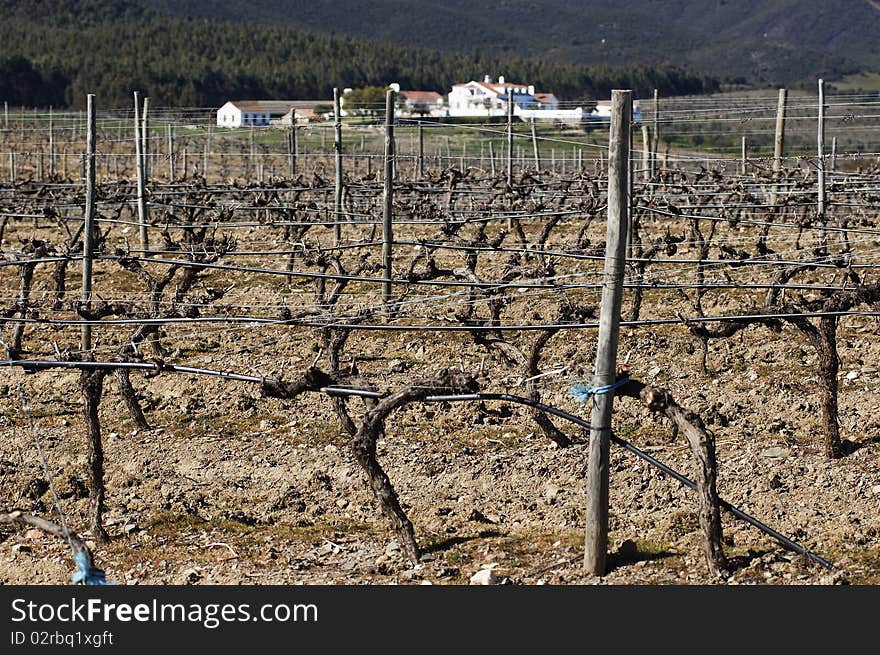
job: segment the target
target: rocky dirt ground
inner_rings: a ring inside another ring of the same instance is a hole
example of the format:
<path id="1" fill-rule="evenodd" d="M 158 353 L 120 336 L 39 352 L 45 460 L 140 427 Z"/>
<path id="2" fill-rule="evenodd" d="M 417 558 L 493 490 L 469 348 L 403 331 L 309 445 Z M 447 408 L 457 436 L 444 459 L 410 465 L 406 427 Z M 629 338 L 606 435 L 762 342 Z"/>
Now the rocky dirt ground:
<path id="1" fill-rule="evenodd" d="M 733 572 L 724 582 L 707 577 L 701 553 L 695 494 L 623 450 L 611 451 L 611 571 L 602 579 L 585 575 L 582 567 L 584 484 L 587 456 L 585 434 L 556 420 L 577 442 L 562 449 L 541 436 L 521 406 L 489 402 L 481 413 L 471 404 L 410 406 L 390 418 L 378 453 L 414 525 L 425 555 L 416 567 L 406 563 L 341 433 L 328 398 L 317 393 L 289 401 L 261 398 L 256 385 L 164 374 L 134 382 L 146 398 L 153 431 L 135 432 L 110 377 L 102 406 L 108 496 L 106 522 L 112 541 L 94 552 L 109 578 L 123 584 L 463 584 L 482 569 L 499 584 L 872 584 L 880 581 L 880 386 L 878 325 L 870 319 L 850 319 L 841 330 L 841 423 L 851 453 L 838 461 L 827 460 L 821 452 L 811 353 L 792 331 L 779 336 L 758 328 L 712 346 L 709 376 L 696 372 L 699 356 L 685 330 L 676 326 L 623 332 L 620 355 L 629 357 L 633 377 L 668 388 L 682 405 L 700 412 L 717 437 L 721 497 L 835 563 L 831 572 L 806 561 L 730 514 L 724 516 L 725 541 Z M 76 373 L 19 374 L 3 373 L 0 406 L 2 494 L 10 505 L 51 516 L 53 507 L 17 393 L 21 381 L 67 521 L 86 538 L 85 447 Z M 462 338 L 415 339 L 393 333 L 384 340 L 357 334 L 352 350 L 362 353 L 361 372 L 390 389 L 445 365 L 475 370 L 486 355 Z M 41 533 L 5 527 L 0 534 L 0 581 L 6 584 L 67 583 L 73 568 L 64 544 Z M 269 346 L 252 329 L 198 334 L 201 352 L 188 361 L 229 370 L 273 369 L 263 358 L 280 348 L 293 361 L 308 355 L 308 341 L 277 335 Z M 691 454 L 681 437 L 630 399 L 616 401 L 616 432 L 682 473 L 692 473 Z M 594 343 L 561 334 L 546 348 L 545 369 L 566 362 L 590 366 Z M 585 417 L 590 412 L 567 392 L 573 376 L 568 373 L 543 379 L 542 400 Z M 521 394 L 516 375 L 495 374 L 495 389 Z M 349 402 L 357 415 L 361 401 Z"/>

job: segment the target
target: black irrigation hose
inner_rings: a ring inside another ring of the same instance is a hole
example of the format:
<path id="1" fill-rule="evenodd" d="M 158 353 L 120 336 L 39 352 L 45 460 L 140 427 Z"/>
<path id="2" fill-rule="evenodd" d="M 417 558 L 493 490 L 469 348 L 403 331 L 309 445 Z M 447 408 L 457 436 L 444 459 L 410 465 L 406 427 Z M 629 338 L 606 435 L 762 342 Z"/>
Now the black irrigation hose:
<path id="1" fill-rule="evenodd" d="M 499 400 L 527 405 L 541 410 L 586 428 L 592 427 L 589 422 L 579 417 L 554 407 L 525 398 L 506 394 L 479 393 L 461 396 L 435 396 L 426 398 L 426 401 L 435 402 L 469 400 Z M 731 513 L 779 541 L 783 546 L 808 558 L 828 569 L 832 569 L 833 565 L 828 561 L 813 553 L 803 546 L 795 542 L 724 500 L 719 498 L 719 505 Z M 697 484 L 688 478 L 618 436 L 612 434 L 611 438 L 613 442 L 658 468 L 692 490 L 697 490 Z"/>
<path id="2" fill-rule="evenodd" d="M 244 375 L 215 370 L 159 363 L 139 362 L 94 362 L 27 360 L 0 360 L 1 366 L 18 366 L 31 373 L 52 368 L 97 369 L 137 369 L 205 375 L 246 382 L 265 383 L 266 377 Z M 558 408 L 522 397 L 500 393 L 476 393 L 471 394 L 427 396 L 424 402 L 459 402 L 481 400 L 493 400 L 517 403 L 538 409 L 588 429 L 592 426 L 588 421 Z M 834 568 L 831 563 L 719 497 L 720 506 L 778 541 L 786 548 L 804 556 L 828 569 Z M 696 483 L 620 437 L 612 434 L 611 439 L 614 443 L 654 466 L 692 490 L 697 490 Z M 320 390 L 332 396 L 354 396 L 380 399 L 384 394 L 378 392 L 329 386 Z"/>

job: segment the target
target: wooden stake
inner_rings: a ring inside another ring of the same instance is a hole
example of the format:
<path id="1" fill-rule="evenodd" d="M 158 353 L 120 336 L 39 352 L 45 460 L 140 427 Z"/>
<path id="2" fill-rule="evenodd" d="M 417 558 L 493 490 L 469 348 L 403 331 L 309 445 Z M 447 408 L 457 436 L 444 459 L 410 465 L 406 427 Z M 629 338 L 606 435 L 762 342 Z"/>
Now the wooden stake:
<path id="1" fill-rule="evenodd" d="M 134 126 L 137 187 L 137 196 L 138 216 L 140 235 L 141 249 L 146 252 L 149 248 L 149 241 L 147 225 L 148 216 L 147 211 L 145 191 L 145 175 L 142 139 L 140 133 L 141 128 L 140 119 L 140 109 L 139 96 L 138 92 L 134 92 Z"/>
<path id="2" fill-rule="evenodd" d="M 744 136 L 742 136 L 741 143 L 741 174 L 744 175 L 747 173 L 747 138 Z"/>
<path id="3" fill-rule="evenodd" d="M 141 135 L 142 143 L 142 156 L 144 161 L 143 165 L 145 188 L 150 178 L 150 151 L 149 128 L 149 97 L 144 97 L 143 106 L 143 111 L 141 119 L 142 125 Z"/>
<path id="4" fill-rule="evenodd" d="M 784 135 L 787 91 L 782 87 L 779 91 L 774 144 L 774 154 L 773 171 L 777 181 L 777 185 L 774 186 L 774 190 L 771 196 L 771 204 L 775 205 L 777 203 L 779 186 L 778 182 L 782 171 L 782 163 L 784 151 Z"/>
<path id="5" fill-rule="evenodd" d="M 495 156 L 493 146 L 493 142 L 489 140 L 488 147 L 490 166 L 490 174 L 493 178 L 496 174 Z"/>
<path id="6" fill-rule="evenodd" d="M 619 324 L 625 266 L 625 236 L 627 232 L 628 214 L 629 147 L 632 115 L 632 92 L 628 90 L 613 90 L 609 152 L 608 209 L 605 264 L 596 360 L 592 385 L 599 388 L 616 382 L 616 364 Z M 613 392 L 593 395 L 593 403 L 587 479 L 587 498 L 584 566 L 589 574 L 602 576 L 606 573 L 608 538 L 609 462 Z"/>
<path id="7" fill-rule="evenodd" d="M 651 145 L 648 128 L 646 124 L 642 124 L 641 132 L 642 131 L 643 150 L 642 157 L 643 179 L 645 182 L 649 182 L 651 178 Z"/>
<path id="8" fill-rule="evenodd" d="M 48 125 L 49 143 L 49 174 L 50 178 L 55 178 L 55 150 L 54 127 L 54 120 L 53 109 L 50 105 L 49 110 L 49 121 Z"/>
<path id="9" fill-rule="evenodd" d="M 535 118 L 530 119 L 531 134 L 533 146 L 535 171 L 540 173 L 540 164 L 539 147 L 536 133 L 536 129 Z"/>
<path id="10" fill-rule="evenodd" d="M 175 166 L 174 143 L 173 125 L 169 123 L 167 126 L 167 138 L 168 154 L 169 176 L 169 180 L 172 184 L 175 180 Z"/>
<path id="11" fill-rule="evenodd" d="M 657 171 L 659 139 L 659 90 L 654 88 L 653 126 L 653 136 L 650 160 L 650 177 L 653 177 Z"/>
<path id="12" fill-rule="evenodd" d="M 291 108 L 291 125 L 288 134 L 288 175 L 291 179 L 296 175 L 296 115 L 295 108 Z"/>
<path id="13" fill-rule="evenodd" d="M 384 178 L 383 201 L 383 241 L 382 254 L 385 282 L 383 282 L 383 299 L 386 305 L 390 303 L 392 291 L 392 269 L 393 257 L 392 253 L 393 237 L 393 182 L 395 149 L 394 144 L 394 120 L 395 94 L 394 90 L 389 89 L 386 94 L 385 136 L 384 151 Z"/>
<path id="14" fill-rule="evenodd" d="M 422 121 L 418 121 L 418 173 L 419 179 L 424 179 L 425 174 L 424 167 L 424 161 L 425 157 L 424 152 L 424 138 Z"/>
<path id="15" fill-rule="evenodd" d="M 826 208 L 826 197 L 824 141 L 825 123 L 825 98 L 824 79 L 818 79 L 818 98 L 819 102 L 818 111 L 817 148 L 818 160 L 817 165 L 818 177 L 817 181 L 818 191 L 818 207 L 817 205 L 818 216 L 820 221 L 824 219 Z"/>
<path id="16" fill-rule="evenodd" d="M 87 94 L 87 152 L 86 156 L 85 199 L 83 241 L 82 290 L 82 300 L 86 308 L 89 309 L 92 293 L 92 266 L 94 243 L 95 184 L 96 180 L 95 165 L 95 121 L 94 94 Z M 91 325 L 83 324 L 81 335 L 81 351 L 86 352 L 91 350 Z"/>
<path id="17" fill-rule="evenodd" d="M 831 156 L 830 167 L 832 171 L 836 171 L 837 147 L 837 136 L 832 137 L 831 152 Z"/>
<path id="18" fill-rule="evenodd" d="M 342 138 L 342 129 L 341 112 L 339 92 L 338 88 L 334 88 L 333 93 L 335 127 L 334 148 L 335 170 L 334 201 L 333 215 L 335 224 L 334 230 L 337 246 L 341 243 L 342 238 L 341 231 L 342 226 L 341 221 L 341 215 L 343 184 Z"/>
<path id="19" fill-rule="evenodd" d="M 508 103 L 507 110 L 507 157 L 506 180 L 508 188 L 512 188 L 513 172 L 513 125 L 514 107 L 512 86 L 507 88 Z"/>

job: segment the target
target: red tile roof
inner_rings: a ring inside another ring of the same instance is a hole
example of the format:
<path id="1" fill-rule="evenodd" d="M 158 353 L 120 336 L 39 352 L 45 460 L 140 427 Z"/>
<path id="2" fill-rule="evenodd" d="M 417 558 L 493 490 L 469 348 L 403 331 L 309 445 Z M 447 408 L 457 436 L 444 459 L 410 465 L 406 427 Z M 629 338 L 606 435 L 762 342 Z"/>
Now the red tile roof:
<path id="1" fill-rule="evenodd" d="M 433 91 L 401 91 L 400 95 L 411 101 L 434 102 L 442 99 L 442 95 Z"/>

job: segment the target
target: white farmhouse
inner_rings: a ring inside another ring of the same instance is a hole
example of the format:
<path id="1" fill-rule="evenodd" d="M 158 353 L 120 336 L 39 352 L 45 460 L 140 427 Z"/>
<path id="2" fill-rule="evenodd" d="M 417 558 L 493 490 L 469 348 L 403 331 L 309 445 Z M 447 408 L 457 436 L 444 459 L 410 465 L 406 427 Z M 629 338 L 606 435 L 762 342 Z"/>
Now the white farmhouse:
<path id="1" fill-rule="evenodd" d="M 217 112 L 217 126 L 222 127 L 235 128 L 245 126 L 265 126 L 279 124 L 290 124 L 290 115 L 291 109 L 296 109 L 297 122 L 315 118 L 314 107 L 321 104 L 328 104 L 327 101 L 279 100 L 244 100 L 242 101 L 230 101 L 224 104 Z"/>
<path id="2" fill-rule="evenodd" d="M 536 92 L 534 85 L 530 85 L 508 82 L 501 75 L 496 83 L 488 74 L 482 81 L 473 81 L 454 85 L 448 95 L 449 117 L 503 117 L 508 114 L 508 102 L 514 102 L 513 112 L 515 116 L 523 120 L 534 118 L 538 120 L 556 120 L 566 122 L 575 122 L 580 120 L 583 115 L 583 108 L 560 109 L 558 99 L 551 93 Z"/>

